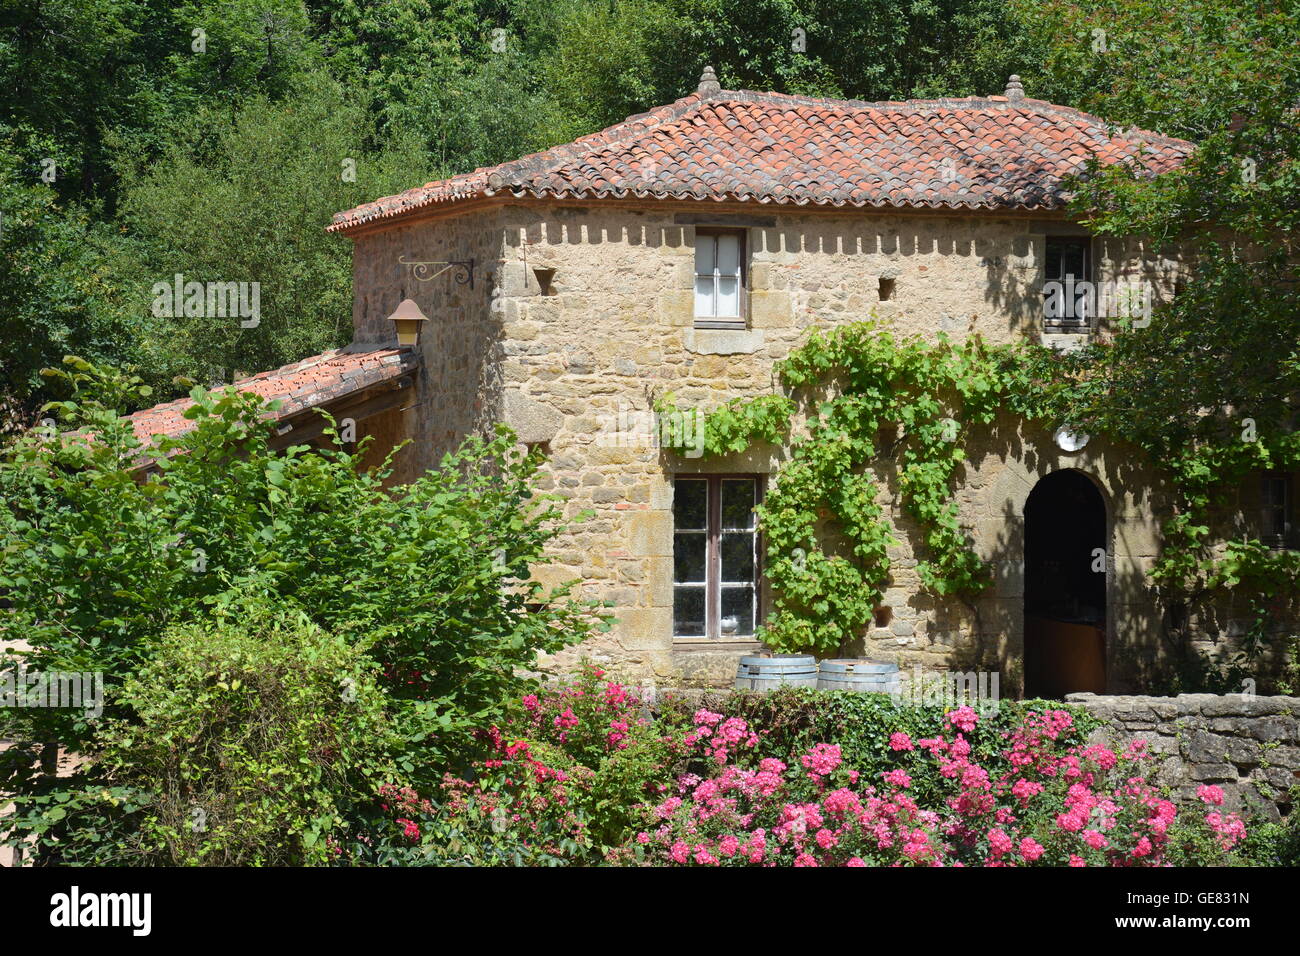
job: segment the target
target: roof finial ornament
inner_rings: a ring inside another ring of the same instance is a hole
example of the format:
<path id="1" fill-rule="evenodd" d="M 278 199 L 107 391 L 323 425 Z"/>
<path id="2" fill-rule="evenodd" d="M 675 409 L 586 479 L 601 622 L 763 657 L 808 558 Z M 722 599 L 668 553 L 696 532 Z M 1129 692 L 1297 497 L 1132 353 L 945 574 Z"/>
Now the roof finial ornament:
<path id="1" fill-rule="evenodd" d="M 704 98 L 721 93 L 721 87 L 719 82 L 711 65 L 706 65 L 702 72 L 697 90 L 697 95 Z"/>
<path id="2" fill-rule="evenodd" d="M 1013 73 L 1009 78 L 1004 94 L 1007 99 L 1013 101 L 1024 100 L 1024 92 L 1021 83 L 1020 77 Z"/>

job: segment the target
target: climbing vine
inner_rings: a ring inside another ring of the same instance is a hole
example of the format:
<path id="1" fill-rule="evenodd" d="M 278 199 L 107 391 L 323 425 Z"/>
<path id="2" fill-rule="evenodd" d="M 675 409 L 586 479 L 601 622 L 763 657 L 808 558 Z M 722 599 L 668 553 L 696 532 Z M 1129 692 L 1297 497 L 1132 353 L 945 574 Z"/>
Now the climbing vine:
<path id="1" fill-rule="evenodd" d="M 963 530 L 953 493 L 954 477 L 966 458 L 964 446 L 970 428 L 989 425 L 1013 393 L 1029 384 L 1017 346 L 989 346 L 977 337 L 955 345 L 943 337 L 931 344 L 918 337 L 899 338 L 869 322 L 813 332 L 808 341 L 777 366 L 777 376 L 785 388 L 804 397 L 808 433 L 789 438 L 797 401 L 780 394 L 733 400 L 707 416 L 703 435 L 706 456 L 742 451 L 757 441 L 772 443 L 785 439 L 792 451 L 758 512 L 766 549 L 765 572 L 774 589 L 774 606 L 760 637 L 775 650 L 833 653 L 868 625 L 881 600 L 890 572 L 889 546 L 899 543 L 880 503 L 877 481 L 893 471 L 903 508 L 922 530 L 924 548 L 917 572 L 926 588 L 943 595 L 972 595 L 988 584 L 989 573 Z M 665 396 L 658 408 L 670 407 L 672 396 Z"/>
<path id="2" fill-rule="evenodd" d="M 734 399 L 705 417 L 704 455 L 739 453 L 758 443 L 787 445 L 790 452 L 758 512 L 765 543 L 765 575 L 773 586 L 774 606 L 758 636 L 775 651 L 839 652 L 869 625 L 891 575 L 890 548 L 898 533 L 880 505 L 881 487 L 892 481 L 903 510 L 919 531 L 917 575 L 930 592 L 970 600 L 992 580 L 961 520 L 955 491 L 973 431 L 991 426 L 1000 411 L 1044 426 L 1096 424 L 1082 409 L 1084 396 L 1095 386 L 1086 363 L 1064 361 L 1057 351 L 1025 343 L 990 345 L 977 336 L 958 342 L 898 336 L 870 321 L 813 331 L 807 341 L 776 366 L 777 379 L 786 393 Z M 1222 485 L 1256 468 L 1300 463 L 1300 450 L 1291 436 L 1243 449 L 1226 442 L 1198 441 L 1173 450 L 1143 436 L 1117 435 L 1141 447 L 1168 476 L 1179 504 L 1165 526 L 1165 547 L 1150 581 L 1167 594 L 1218 594 L 1240 588 L 1264 597 L 1293 593 L 1300 573 L 1300 556 L 1246 539 L 1214 548 L 1209 517 Z M 805 411 L 806 429 L 794 435 L 795 412 Z M 661 413 L 675 407 L 669 394 L 655 405 Z"/>

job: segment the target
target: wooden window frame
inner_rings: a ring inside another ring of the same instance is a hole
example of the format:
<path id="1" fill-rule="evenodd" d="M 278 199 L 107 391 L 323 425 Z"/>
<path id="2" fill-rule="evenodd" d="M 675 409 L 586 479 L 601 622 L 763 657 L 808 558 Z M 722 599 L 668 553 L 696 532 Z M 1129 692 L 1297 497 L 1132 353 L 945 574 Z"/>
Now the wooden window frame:
<path id="1" fill-rule="evenodd" d="M 1044 238 L 1043 285 L 1053 281 L 1063 281 L 1063 277 L 1046 275 L 1048 246 L 1053 243 L 1082 247 L 1084 259 L 1084 277 L 1074 277 L 1076 281 L 1095 282 L 1094 274 L 1095 270 L 1092 239 L 1087 236 L 1047 234 Z M 1091 331 L 1096 316 L 1089 316 L 1082 320 L 1078 318 L 1048 317 L 1046 313 L 1046 294 L 1044 290 L 1043 297 L 1042 315 L 1044 330 L 1050 333 L 1076 334 Z"/>
<path id="2" fill-rule="evenodd" d="M 726 636 L 721 633 L 720 619 L 721 615 L 721 498 L 722 482 L 729 480 L 742 480 L 752 482 L 754 489 L 754 508 L 762 503 L 765 490 L 764 475 L 750 473 L 721 473 L 717 474 L 679 474 L 673 476 L 674 490 L 678 481 L 702 481 L 707 483 L 706 498 L 705 615 L 705 634 L 678 635 L 676 626 L 675 609 L 672 624 L 673 640 L 680 643 L 738 643 L 751 644 L 755 642 L 754 633 Z M 755 631 L 762 621 L 762 540 L 755 514 L 754 543 L 754 570 L 753 575 L 754 603 L 753 622 Z M 672 576 L 674 610 L 677 582 L 675 570 Z M 675 549 L 677 528 L 674 519 L 673 529 Z"/>
<path id="3" fill-rule="evenodd" d="M 697 227 L 695 231 L 695 243 L 702 237 L 735 236 L 739 241 L 738 257 L 740 270 L 738 286 L 739 316 L 722 318 L 694 315 L 695 284 L 699 276 L 692 260 L 692 308 L 695 328 L 704 329 L 747 329 L 749 324 L 749 241 L 748 228 L 718 227 Z"/>

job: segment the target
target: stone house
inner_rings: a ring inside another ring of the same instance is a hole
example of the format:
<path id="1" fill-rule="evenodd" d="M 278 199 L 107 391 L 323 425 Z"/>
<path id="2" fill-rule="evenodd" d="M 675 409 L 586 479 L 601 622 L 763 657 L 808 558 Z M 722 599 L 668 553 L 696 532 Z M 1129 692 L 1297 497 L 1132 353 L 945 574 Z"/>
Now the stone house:
<path id="1" fill-rule="evenodd" d="M 1145 131 L 1118 132 L 1097 117 L 1025 97 L 1015 76 L 1002 96 L 871 104 L 722 89 L 707 67 L 695 93 L 595 134 L 504 165 L 425 185 L 339 214 L 328 229 L 354 243 L 353 345 L 261 377 L 258 389 L 294 397 L 286 441 L 314 408 L 349 409 L 379 454 L 401 439 L 413 439 L 398 456 L 398 480 L 418 474 L 466 436 L 504 420 L 547 455 L 543 487 L 564 496 L 567 513 L 595 512 L 563 537 L 546 579 L 581 579 L 583 596 L 612 601 L 618 622 L 611 632 L 544 665 L 564 667 L 582 653 L 625 677 L 671 683 L 726 684 L 739 656 L 762 651 L 753 634 L 771 600 L 762 578 L 753 509 L 784 458 L 782 448 L 708 460 L 655 440 L 651 403 L 665 392 L 704 409 L 774 388 L 773 366 L 817 328 L 875 317 L 901 332 L 1005 342 L 1025 338 L 1071 348 L 1106 326 L 1096 314 L 1078 316 L 1043 291 L 1051 279 L 1144 284 L 1158 300 L 1172 294 L 1180 264 L 1134 242 L 1093 237 L 1066 215 L 1063 181 L 1094 155 L 1105 164 L 1140 158 L 1158 173 L 1183 161 L 1192 145 Z M 1000 669 L 1006 694 L 1027 679 L 1030 693 L 1138 690 L 1142 663 L 1159 653 L 1161 620 L 1143 584 L 1158 547 L 1162 491 L 1131 451 L 1098 437 L 1085 443 L 1007 418 L 970 446 L 958 494 L 963 522 L 996 579 L 973 605 L 938 600 L 921 589 L 912 548 L 917 539 L 887 480 L 879 498 L 900 532 L 890 589 L 856 651 L 910 666 Z M 409 298 L 426 318 L 413 345 L 395 342 L 393 312 Z M 1072 567 L 1096 546 L 1106 550 L 1105 573 L 1080 576 Z M 152 410 L 137 417 L 142 435 L 157 429 Z"/>

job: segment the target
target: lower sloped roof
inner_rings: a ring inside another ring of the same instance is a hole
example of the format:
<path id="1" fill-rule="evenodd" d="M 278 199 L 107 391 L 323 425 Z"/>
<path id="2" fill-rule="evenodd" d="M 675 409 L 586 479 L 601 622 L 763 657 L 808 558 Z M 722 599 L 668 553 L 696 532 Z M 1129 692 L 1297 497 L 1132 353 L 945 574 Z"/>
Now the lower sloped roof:
<path id="1" fill-rule="evenodd" d="M 237 380 L 230 387 L 282 402 L 273 415 L 274 420 L 282 420 L 312 408 L 328 405 L 380 383 L 400 378 L 415 369 L 419 362 L 419 354 L 412 348 L 387 347 L 360 349 L 353 346 L 309 357 L 282 367 Z M 147 445 L 156 436 L 176 437 L 194 428 L 194 422 L 184 417 L 184 413 L 195 404 L 191 398 L 185 398 L 153 406 L 128 416 L 138 440 Z"/>

